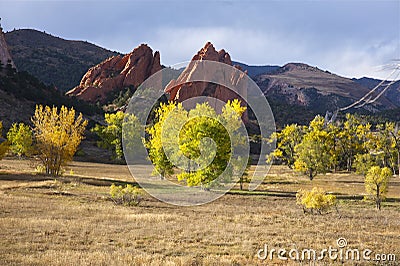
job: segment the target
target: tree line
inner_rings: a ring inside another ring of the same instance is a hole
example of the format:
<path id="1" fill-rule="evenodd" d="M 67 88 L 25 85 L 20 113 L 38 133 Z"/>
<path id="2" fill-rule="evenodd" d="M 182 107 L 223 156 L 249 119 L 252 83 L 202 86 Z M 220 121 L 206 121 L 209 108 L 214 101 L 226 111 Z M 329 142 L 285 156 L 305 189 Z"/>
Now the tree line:
<path id="1" fill-rule="evenodd" d="M 400 134 L 398 125 L 392 122 L 388 122 L 374 126 L 351 114 L 346 114 L 345 119 L 329 123 L 321 116 L 316 116 L 306 127 L 295 124 L 287 125 L 279 132 L 274 133 L 267 141 L 272 142 L 276 141 L 276 149 L 267 156 L 267 161 L 283 164 L 307 176 L 312 181 L 317 174 L 323 174 L 329 172 L 345 171 L 349 172 L 353 171 L 365 177 L 365 186 L 367 194 L 375 200 L 377 209 L 380 209 L 380 204 L 386 193 L 389 178 L 395 173 L 400 176 Z"/>
<path id="2" fill-rule="evenodd" d="M 399 174 L 400 166 L 400 134 L 398 126 L 392 122 L 377 125 L 373 127 L 371 124 L 363 121 L 357 116 L 351 114 L 347 114 L 344 120 L 331 123 L 327 123 L 323 117 L 317 116 L 306 126 L 302 126 L 295 124 L 287 125 L 279 132 L 274 133 L 268 141 L 272 142 L 276 141 L 277 148 L 267 157 L 268 161 L 274 160 L 274 162 L 287 165 L 290 168 L 307 175 L 312 180 L 318 173 L 322 174 L 327 172 L 346 171 L 354 171 L 365 176 L 368 170 L 373 166 L 388 167 L 394 173 Z"/>

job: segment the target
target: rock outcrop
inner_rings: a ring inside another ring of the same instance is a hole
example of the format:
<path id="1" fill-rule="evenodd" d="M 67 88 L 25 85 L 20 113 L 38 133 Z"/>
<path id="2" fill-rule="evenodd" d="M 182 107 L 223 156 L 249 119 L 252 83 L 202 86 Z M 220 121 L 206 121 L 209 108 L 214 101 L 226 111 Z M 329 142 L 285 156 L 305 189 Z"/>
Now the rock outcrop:
<path id="1" fill-rule="evenodd" d="M 98 101 L 103 103 L 106 99 L 110 92 L 118 91 L 128 87 L 132 87 L 136 88 L 145 80 L 150 76 L 161 69 L 160 59 L 160 55 L 158 51 L 153 54 L 152 48 L 145 44 L 141 44 L 130 53 L 123 56 L 114 56 L 107 59 L 101 63 L 89 69 L 87 73 L 83 77 L 79 85 L 66 93 L 67 95 L 76 97 L 85 101 L 96 103 Z"/>
<path id="2" fill-rule="evenodd" d="M 7 44 L 5 38 L 2 28 L 0 24 L 0 61 L 4 68 L 9 62 L 14 69 L 15 67 L 15 65 L 13 61 Z"/>
<path id="3" fill-rule="evenodd" d="M 247 104 L 243 98 L 247 98 L 247 79 L 239 66 L 235 66 L 236 71 L 218 64 L 214 66 L 206 67 L 201 63 L 203 60 L 214 61 L 226 64 L 232 67 L 232 62 L 229 54 L 224 50 L 217 51 L 209 41 L 192 59 L 190 63 L 176 80 L 171 80 L 165 89 L 165 92 L 169 94 L 169 99 L 175 101 L 182 102 L 191 98 L 202 96 L 206 96 L 209 100 L 208 101 L 212 107 L 217 108 L 218 101 L 212 101 L 215 99 L 225 102 L 235 99 L 240 99 L 243 105 Z M 195 76 L 197 80 L 202 80 L 203 76 L 205 81 L 212 76 L 214 80 L 218 80 L 219 84 L 210 82 L 197 81 L 193 82 L 188 82 Z M 232 90 L 220 84 L 227 84 L 229 87 L 235 89 Z M 247 120 L 247 113 L 245 113 L 242 119 Z"/>

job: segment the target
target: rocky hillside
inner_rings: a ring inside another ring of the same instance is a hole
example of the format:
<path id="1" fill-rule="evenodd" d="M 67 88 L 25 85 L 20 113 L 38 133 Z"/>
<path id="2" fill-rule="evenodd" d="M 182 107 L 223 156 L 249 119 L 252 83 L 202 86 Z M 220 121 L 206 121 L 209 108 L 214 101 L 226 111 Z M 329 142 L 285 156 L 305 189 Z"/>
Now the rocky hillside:
<path id="1" fill-rule="evenodd" d="M 97 65 L 93 67 L 91 67 L 83 77 L 79 85 L 73 89 L 67 92 L 67 95 L 76 97 L 82 100 L 94 103 L 98 102 L 102 103 L 106 103 L 110 96 L 126 88 L 130 88 L 133 90 L 136 88 L 151 75 L 160 70 L 161 70 L 160 55 L 157 50 L 154 54 L 151 48 L 144 43 L 136 48 L 130 53 L 123 56 L 118 55 L 111 57 Z"/>
<path id="2" fill-rule="evenodd" d="M 390 101 L 398 107 L 400 107 L 400 81 L 397 81 L 392 84 L 387 88 L 383 94 L 383 96 L 390 100 Z M 356 82 L 370 89 L 372 89 L 379 85 L 382 81 L 382 80 L 375 79 L 364 77 L 363 78 L 357 79 L 352 79 Z M 382 92 L 385 88 L 390 82 L 388 81 L 383 83 L 377 88 L 377 92 Z"/>
<path id="3" fill-rule="evenodd" d="M 350 79 L 338 76 L 327 71 L 323 71 L 315 67 L 300 63 L 290 63 L 272 72 L 258 75 L 254 79 L 266 96 L 276 102 L 280 102 L 289 105 L 293 105 L 302 106 L 319 113 L 324 113 L 328 110 L 332 111 L 350 104 L 364 96 L 370 89 Z M 385 97 L 381 97 L 378 101 L 373 104 L 367 105 L 363 108 L 369 111 L 377 111 L 396 107 L 396 105 Z"/>
<path id="4" fill-rule="evenodd" d="M 92 106 L 84 102 L 75 100 L 65 96 L 63 93 L 50 86 L 45 85 L 36 78 L 26 72 L 18 72 L 13 68 L 8 66 L 0 68 L 0 121 L 3 121 L 5 128 L 9 127 L 13 122 L 21 122 L 30 123 L 30 118 L 34 112 L 36 104 L 40 104 L 52 106 L 59 106 L 64 105 L 69 107 L 73 107 L 78 111 L 84 113 L 87 118 L 102 113 L 96 106 Z"/>
<path id="5" fill-rule="evenodd" d="M 16 66 L 19 71 L 26 71 L 39 79 L 43 82 L 48 85 L 52 84 L 62 91 L 66 91 L 76 86 L 82 77 L 89 68 L 99 63 L 105 59 L 118 54 L 102 48 L 87 42 L 66 40 L 40 31 L 29 29 L 21 29 L 5 33 L 5 37 Z"/>

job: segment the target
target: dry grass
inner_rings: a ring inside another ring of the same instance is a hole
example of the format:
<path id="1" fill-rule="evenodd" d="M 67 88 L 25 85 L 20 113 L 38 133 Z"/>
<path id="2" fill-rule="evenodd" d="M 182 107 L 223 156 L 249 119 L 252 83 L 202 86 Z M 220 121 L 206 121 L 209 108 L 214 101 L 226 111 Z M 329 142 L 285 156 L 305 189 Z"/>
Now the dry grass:
<path id="1" fill-rule="evenodd" d="M 76 177 L 64 177 L 58 180 L 30 174 L 32 170 L 26 162 L 14 160 L 2 160 L 0 166 L 0 265 L 215 265 L 271 265 L 271 260 L 261 261 L 256 257 L 256 252 L 266 244 L 272 248 L 313 248 L 318 250 L 336 245 L 336 238 L 345 237 L 351 248 L 368 248 L 376 252 L 393 253 L 400 259 L 400 182 L 398 178 L 393 179 L 389 187 L 391 201 L 384 203 L 382 212 L 376 211 L 371 203 L 346 198 L 363 194 L 362 177 L 345 174 L 334 174 L 317 177 L 312 185 L 306 178 L 295 175 L 284 167 L 274 167 L 258 191 L 244 196 L 237 190 L 211 203 L 196 207 L 178 207 L 159 202 L 147 195 L 139 207 L 115 206 L 108 198 L 109 185 L 114 181 L 133 181 L 125 166 L 84 163 L 73 163 L 71 167 Z M 310 187 L 316 184 L 343 197 L 339 206 L 341 218 L 335 213 L 319 216 L 305 215 L 295 203 L 294 194 L 300 187 Z M 275 257 L 274 264 L 288 265 Z M 327 263 L 342 264 L 326 260 Z"/>

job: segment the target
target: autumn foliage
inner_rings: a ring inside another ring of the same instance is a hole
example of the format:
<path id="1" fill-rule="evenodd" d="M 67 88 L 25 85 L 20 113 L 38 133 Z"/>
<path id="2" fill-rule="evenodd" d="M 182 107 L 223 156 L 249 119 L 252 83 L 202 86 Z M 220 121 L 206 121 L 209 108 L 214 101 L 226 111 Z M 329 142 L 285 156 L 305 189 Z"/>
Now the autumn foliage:
<path id="1" fill-rule="evenodd" d="M 381 210 L 381 201 L 385 198 L 387 191 L 387 187 L 389 179 L 392 175 L 392 171 L 387 167 L 381 168 L 378 166 L 374 166 L 369 169 L 366 175 L 365 181 L 365 185 L 366 191 L 368 195 L 367 197 L 371 198 L 375 203 L 377 209 Z"/>
<path id="2" fill-rule="evenodd" d="M 307 212 L 322 214 L 322 213 L 327 211 L 336 205 L 336 196 L 327 194 L 324 190 L 319 188 L 315 187 L 311 191 L 305 190 L 299 190 L 296 195 L 297 204 L 302 206 L 304 211 Z"/>
<path id="3" fill-rule="evenodd" d="M 14 123 L 7 133 L 7 138 L 10 144 L 10 149 L 12 153 L 20 157 L 23 156 L 28 156 L 32 154 L 33 150 L 33 139 L 32 132 L 31 128 L 27 125 L 23 123 Z"/>
<path id="4" fill-rule="evenodd" d="M 45 169 L 45 173 L 47 174 L 56 176 L 61 174 L 61 167 L 67 162 L 71 161 L 80 143 L 83 138 L 83 134 L 87 124 L 87 121 L 83 119 L 82 114 L 76 115 L 74 108 L 69 109 L 63 105 L 58 111 L 58 107 L 53 107 L 38 105 L 36 108 L 34 116 L 32 118 L 33 128 L 33 132 L 35 139 L 38 152 L 38 156 Z"/>
<path id="5" fill-rule="evenodd" d="M 154 173 L 159 175 L 162 179 L 173 175 L 176 167 L 181 168 L 181 170 L 176 176 L 179 181 L 189 186 L 200 186 L 207 189 L 214 185 L 219 185 L 217 177 L 225 177 L 230 178 L 233 174 L 235 170 L 241 168 L 243 158 L 232 158 L 232 150 L 239 149 L 243 150 L 244 140 L 239 131 L 241 124 L 241 116 L 246 109 L 237 99 L 226 103 L 222 109 L 221 114 L 217 114 L 215 110 L 207 103 L 197 104 L 195 108 L 189 110 L 185 110 L 182 105 L 171 102 L 167 104 L 162 104 L 156 111 L 156 123 L 147 129 L 149 136 L 146 146 L 149 151 L 149 157 L 154 165 Z"/>

